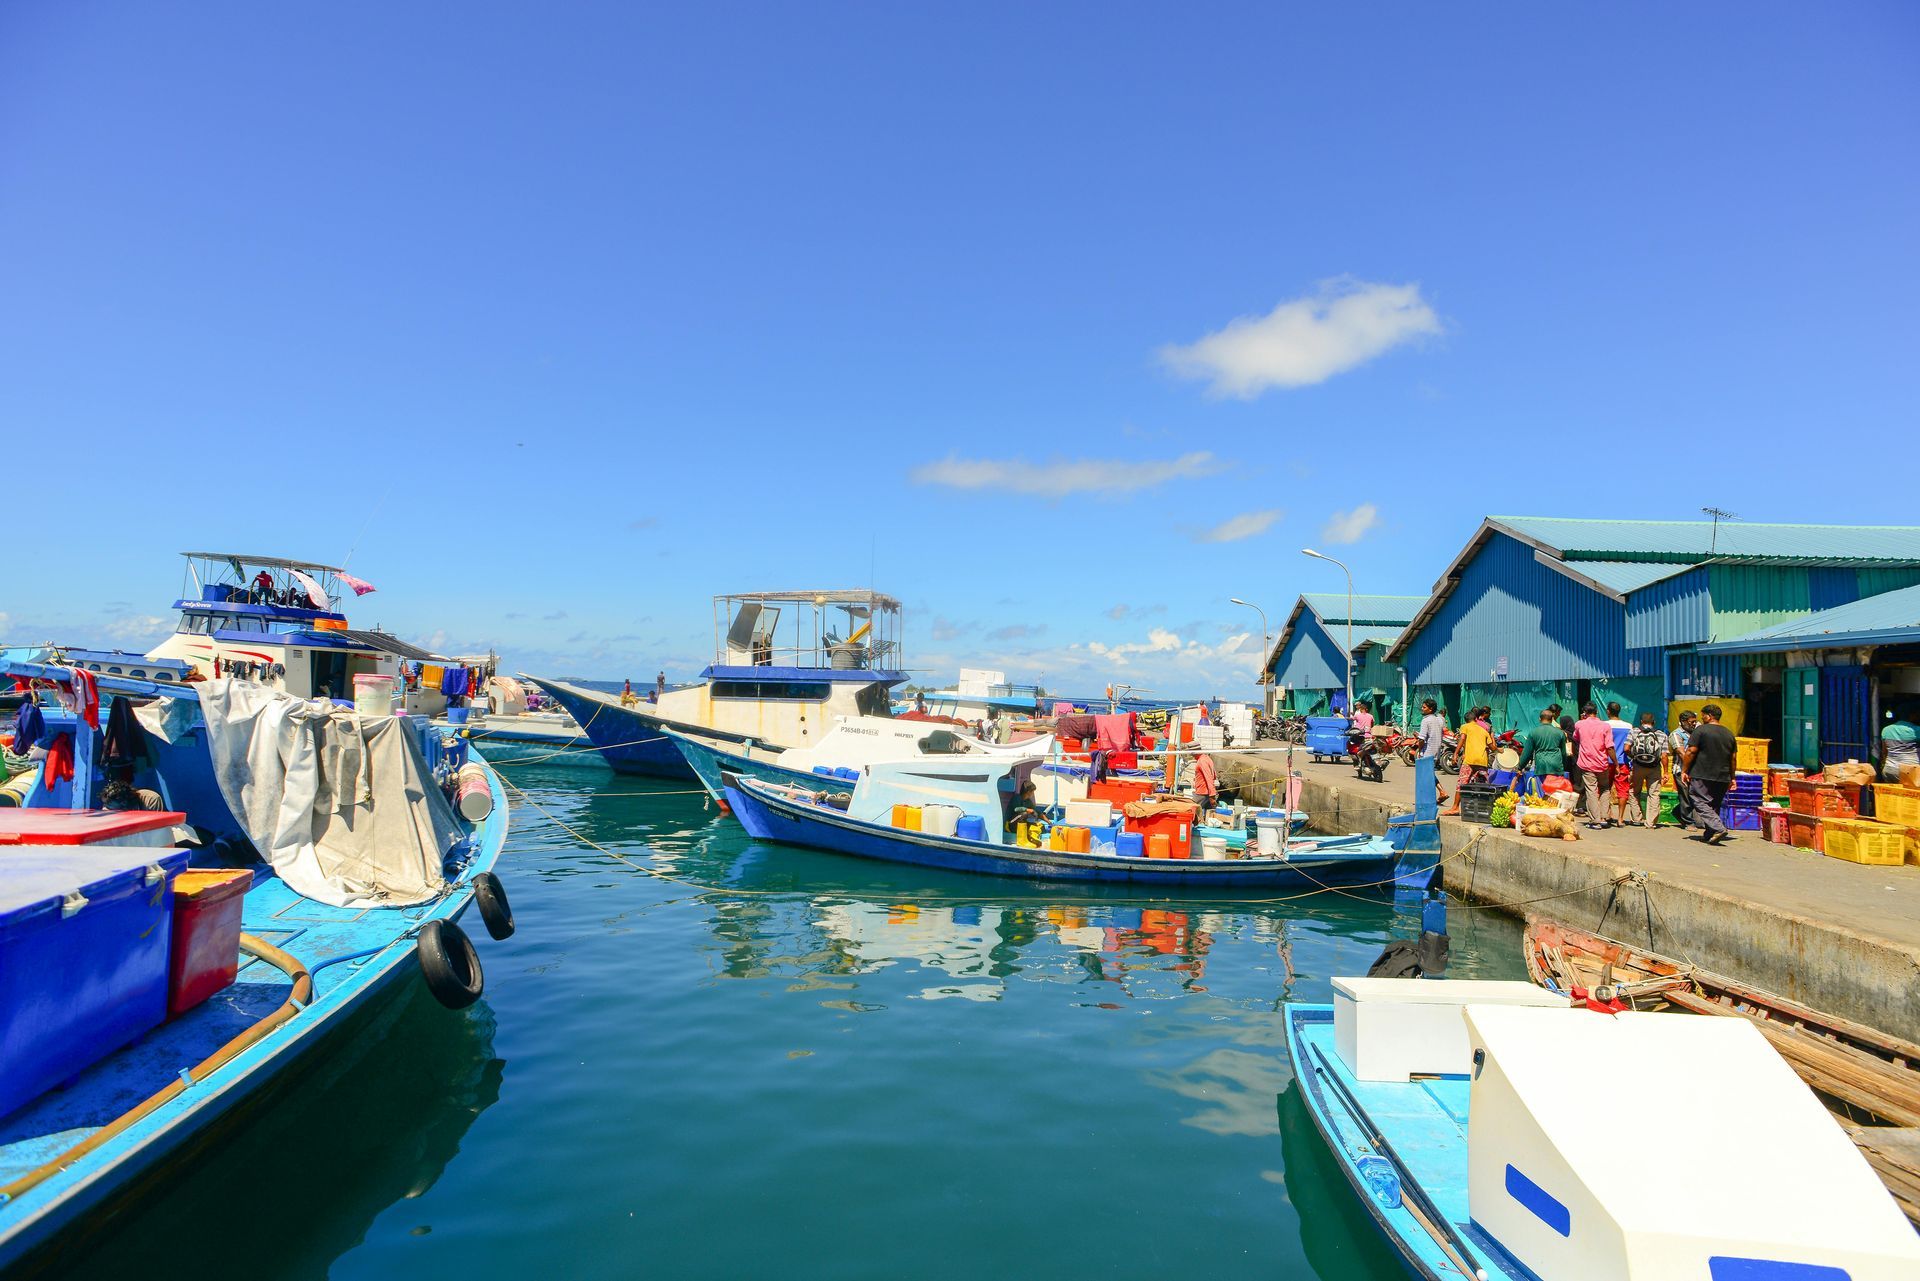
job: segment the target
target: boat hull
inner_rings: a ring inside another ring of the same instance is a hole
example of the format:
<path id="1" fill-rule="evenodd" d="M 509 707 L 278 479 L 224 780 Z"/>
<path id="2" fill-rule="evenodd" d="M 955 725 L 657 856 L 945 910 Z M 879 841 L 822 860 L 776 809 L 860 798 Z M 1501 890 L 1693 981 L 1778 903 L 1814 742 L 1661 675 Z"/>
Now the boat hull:
<path id="1" fill-rule="evenodd" d="M 776 784 L 816 788 L 852 785 L 809 771 L 791 770 L 737 751 L 730 751 L 721 745 L 675 732 L 671 736 L 687 764 L 711 797 L 722 804 L 726 804 L 724 775 L 730 773 Z"/>
<path id="2" fill-rule="evenodd" d="M 339 1029 L 419 979 L 413 935 L 426 919 L 458 921 L 472 904 L 474 877 L 494 867 L 507 835 L 509 810 L 501 781 L 490 767 L 487 772 L 494 809 L 473 831 L 474 854 L 447 895 L 415 908 L 344 909 L 303 900 L 274 877 L 260 882 L 246 895 L 242 929 L 288 948 L 314 974 L 314 999 L 286 1023 L 133 1125 L 0 1207 L 0 1273 L 52 1265 L 74 1233 L 85 1231 L 93 1216 L 138 1192 L 177 1159 L 189 1157 L 214 1128 L 299 1067 Z M 42 1139 L 15 1138 L 25 1129 L 41 1130 L 35 1103 L 0 1124 L 0 1183 L 65 1151 L 85 1135 L 84 1129 L 49 1130 Z M 114 1064 L 112 1059 L 71 1082 L 57 1106 L 81 1111 L 86 1106 L 90 1075 Z M 191 1014 L 160 1030 L 188 1024 Z"/>
<path id="3" fill-rule="evenodd" d="M 535 680 L 538 685 L 566 709 L 609 767 L 620 773 L 697 781 L 697 775 L 665 731 L 670 728 L 701 732 L 697 726 L 680 726 L 635 707 L 623 707 L 616 702 L 587 697 L 567 686 Z"/>
<path id="4" fill-rule="evenodd" d="M 1384 842 L 1368 842 L 1356 854 L 1308 856 L 1286 860 L 1165 860 L 1083 854 L 993 844 L 894 829 L 771 793 L 765 784 L 730 776 L 726 781 L 725 800 L 754 839 L 825 850 L 876 861 L 1024 879 L 1234 889 L 1283 886 L 1311 890 L 1318 888 L 1377 888 L 1389 892 L 1398 877 L 1398 855 Z M 1425 881 L 1424 872 L 1409 880 Z"/>

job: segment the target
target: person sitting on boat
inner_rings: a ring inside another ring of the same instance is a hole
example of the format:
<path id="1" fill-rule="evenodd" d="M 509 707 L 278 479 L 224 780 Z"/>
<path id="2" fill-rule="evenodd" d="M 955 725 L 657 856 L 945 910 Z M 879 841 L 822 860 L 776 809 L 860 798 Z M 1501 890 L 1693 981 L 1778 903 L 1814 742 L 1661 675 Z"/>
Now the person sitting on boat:
<path id="1" fill-rule="evenodd" d="M 1021 785 L 1020 791 L 1012 804 L 1006 826 L 1008 832 L 1015 832 L 1019 824 L 1026 823 L 1039 824 L 1047 821 L 1048 816 L 1037 804 L 1037 785 L 1030 780 Z"/>

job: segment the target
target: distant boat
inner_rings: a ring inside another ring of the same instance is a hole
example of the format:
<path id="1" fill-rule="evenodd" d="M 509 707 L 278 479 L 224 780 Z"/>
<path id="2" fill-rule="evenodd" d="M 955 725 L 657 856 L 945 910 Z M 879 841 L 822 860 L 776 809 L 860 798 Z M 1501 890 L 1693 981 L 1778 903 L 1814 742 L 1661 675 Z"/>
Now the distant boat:
<path id="1" fill-rule="evenodd" d="M 695 683 L 628 698 L 549 678 L 529 677 L 570 713 L 610 766 L 623 773 L 696 780 L 698 775 L 666 732 L 670 730 L 720 744 L 788 749 L 814 745 L 843 718 L 890 720 L 890 689 L 903 682 L 899 635 L 901 606 L 894 598 L 869 590 L 801 591 L 728 594 L 714 598 L 716 629 L 715 658 Z M 782 634 L 781 618 L 791 611 L 790 628 Z"/>
<path id="2" fill-rule="evenodd" d="M 725 805 L 723 776 L 728 772 L 777 784 L 806 787 L 851 785 L 867 765 L 957 758 L 1011 761 L 1041 758 L 1053 747 L 1050 734 L 1009 745 L 989 743 L 954 730 L 922 722 L 873 718 L 840 718 L 817 745 L 784 750 L 744 744 L 726 744 L 673 730 L 666 731 L 711 797 Z"/>
<path id="3" fill-rule="evenodd" d="M 181 687 L 108 674 L 97 679 L 100 693 L 154 704 L 169 730 L 145 744 L 152 763 L 106 761 L 105 737 L 77 712 L 49 704 L 43 711 L 46 738 L 75 762 L 74 778 L 49 781 L 46 765 L 35 764 L 18 807 L 0 808 L 0 974 L 31 957 L 31 979 L 0 979 L 0 1018 L 10 1055 L 0 1094 L 0 1267 L 57 1265 L 64 1247 L 110 1209 L 198 1153 L 216 1124 L 268 1090 L 374 1000 L 421 975 L 443 1004 L 468 1005 L 482 992 L 478 958 L 458 922 L 476 900 L 494 938 L 512 932 L 512 918 L 493 868 L 507 835 L 510 811 L 500 781 L 474 753 L 488 813 L 471 824 L 443 796 L 440 779 L 467 751 L 462 743 L 443 756 L 444 742 L 419 718 L 388 718 L 362 739 L 369 800 L 340 797 L 324 804 L 401 806 L 407 847 L 377 847 L 348 874 L 371 896 L 339 904 L 301 895 L 268 864 L 246 860 L 248 833 L 216 781 L 201 699 L 223 695 L 228 681 Z M 197 875 L 217 893 L 240 896 L 234 936 L 199 925 L 194 948 L 182 955 L 181 877 Z M 76 684 L 68 666 L 8 660 L 0 672 L 46 690 Z M 163 809 L 94 809 L 122 772 Z M 380 905 L 382 867 L 390 863 L 417 871 L 422 888 Z M 206 842 L 195 848 L 173 848 L 188 825 Z M 216 974 L 223 963 L 239 967 L 230 982 Z"/>
<path id="4" fill-rule="evenodd" d="M 1424 885 L 1432 869 L 1402 870 L 1400 852 L 1389 838 L 1362 835 L 1316 838 L 1292 843 L 1285 857 L 1203 858 L 1153 858 L 1030 847 L 1009 842 L 1005 833 L 1008 789 L 1000 785 L 1027 771 L 1020 762 L 944 762 L 869 766 L 840 809 L 829 791 L 792 788 L 731 774 L 725 777 L 727 803 L 753 838 L 880 861 L 1020 878 L 1243 889 L 1248 887 L 1371 888 L 1390 893 L 1396 884 Z M 898 828 L 884 819 L 897 806 L 947 806 L 959 812 L 955 824 L 978 832 L 972 837 Z"/>

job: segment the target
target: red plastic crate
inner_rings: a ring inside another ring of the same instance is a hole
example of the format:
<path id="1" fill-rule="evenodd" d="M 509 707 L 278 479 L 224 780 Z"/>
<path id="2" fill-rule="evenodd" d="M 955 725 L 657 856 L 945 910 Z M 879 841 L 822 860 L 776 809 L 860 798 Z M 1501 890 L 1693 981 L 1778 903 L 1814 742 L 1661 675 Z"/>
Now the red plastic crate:
<path id="1" fill-rule="evenodd" d="M 1788 830 L 1789 844 L 1794 847 L 1825 853 L 1824 835 L 1821 817 L 1791 811 L 1788 815 Z"/>
<path id="2" fill-rule="evenodd" d="M 182 871 L 172 885 L 173 917 L 169 970 L 168 1011 L 173 1017 L 193 1008 L 236 980 L 244 898 L 252 882 L 252 872 L 243 870 Z"/>
<path id="3" fill-rule="evenodd" d="M 1851 818 L 1858 815 L 1860 788 L 1857 784 L 1840 785 L 1814 782 L 1802 779 L 1788 779 L 1787 784 L 1790 809 L 1795 813 L 1814 816 Z"/>
<path id="4" fill-rule="evenodd" d="M 1145 818 L 1128 818 L 1125 823 L 1128 830 L 1140 832 L 1146 839 L 1156 835 L 1166 835 L 1170 840 L 1171 857 L 1177 859 L 1189 858 L 1191 852 L 1192 816 L 1173 813 L 1156 815 Z"/>

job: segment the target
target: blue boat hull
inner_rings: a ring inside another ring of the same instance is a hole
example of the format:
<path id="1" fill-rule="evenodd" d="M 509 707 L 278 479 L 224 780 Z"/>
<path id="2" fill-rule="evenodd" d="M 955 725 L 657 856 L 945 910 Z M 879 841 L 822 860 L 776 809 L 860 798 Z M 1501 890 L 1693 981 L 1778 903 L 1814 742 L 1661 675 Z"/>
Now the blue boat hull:
<path id="1" fill-rule="evenodd" d="M 901 830 L 768 793 L 764 785 L 728 778 L 725 800 L 754 839 L 824 850 L 882 862 L 1025 879 L 1145 885 L 1205 886 L 1220 889 L 1292 887 L 1310 891 L 1316 888 L 1376 888 L 1389 892 L 1399 877 L 1398 855 L 1382 842 L 1367 842 L 1357 853 L 1304 856 L 1288 860 L 1167 860 L 1081 854 L 987 843 Z"/>
<path id="2" fill-rule="evenodd" d="M 635 707 L 625 707 L 582 696 L 563 686 L 535 682 L 569 712 L 609 766 L 618 772 L 664 778 L 696 780 L 697 776 L 672 740 L 664 733 L 666 728 L 681 728 L 704 733 L 694 726 L 678 726 Z"/>
<path id="3" fill-rule="evenodd" d="M 672 737 L 678 749 L 705 789 L 716 800 L 726 805 L 724 775 L 730 773 L 776 784 L 813 788 L 850 788 L 852 783 L 811 772 L 787 769 L 775 764 L 755 759 L 742 753 L 728 751 L 716 744 L 677 734 Z"/>
<path id="4" fill-rule="evenodd" d="M 312 1001 L 274 1031 L 105 1143 L 0 1206 L 0 1273 L 23 1264 L 49 1264 L 71 1232 L 84 1232 L 91 1217 L 131 1195 L 157 1176 L 173 1177 L 168 1163 L 188 1157 L 212 1130 L 293 1072 L 339 1030 L 419 978 L 413 934 L 429 918 L 458 922 L 473 900 L 473 878 L 495 864 L 508 833 L 508 806 L 500 779 L 487 769 L 494 810 L 472 833 L 473 852 L 446 895 L 413 908 L 337 908 L 304 899 L 271 875 L 258 879 L 244 899 L 242 929 L 294 955 L 314 976 Z M 0 1121 L 0 1185 L 56 1157 L 186 1067 L 191 1066 L 284 997 L 284 976 L 263 961 L 252 961 L 228 990 L 74 1079 L 68 1086 Z"/>

